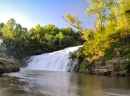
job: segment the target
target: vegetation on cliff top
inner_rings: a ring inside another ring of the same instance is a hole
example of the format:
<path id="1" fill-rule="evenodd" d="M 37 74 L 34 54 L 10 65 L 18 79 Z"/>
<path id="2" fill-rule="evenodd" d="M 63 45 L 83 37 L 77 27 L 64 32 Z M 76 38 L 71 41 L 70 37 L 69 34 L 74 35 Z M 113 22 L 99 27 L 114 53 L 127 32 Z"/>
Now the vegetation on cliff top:
<path id="1" fill-rule="evenodd" d="M 84 73 L 86 72 L 86 69 L 90 69 L 97 64 L 96 66 L 100 66 L 104 65 L 105 66 L 109 60 L 113 60 L 119 58 L 119 60 L 117 60 L 113 66 L 114 66 L 115 71 L 125 70 L 126 73 L 130 73 L 130 28 L 130 11 L 129 13 L 130 7 L 130 2 L 127 0 L 88 0 L 89 4 L 90 2 L 90 6 L 85 12 L 86 16 L 91 16 L 93 17 L 94 25 L 95 27 L 91 29 L 87 30 L 82 28 L 81 23 L 82 22 L 78 20 L 77 16 L 73 16 L 69 13 L 65 14 L 64 19 L 73 26 L 79 30 L 82 34 L 83 39 L 85 40 L 84 47 L 78 52 L 79 54 L 79 60 L 80 64 L 78 66 L 75 70 L 79 72 Z M 76 52 L 72 54 L 71 55 L 72 59 L 74 55 Z M 100 61 L 102 62 L 98 63 L 96 63 Z M 118 69 L 120 70 L 115 70 Z"/>

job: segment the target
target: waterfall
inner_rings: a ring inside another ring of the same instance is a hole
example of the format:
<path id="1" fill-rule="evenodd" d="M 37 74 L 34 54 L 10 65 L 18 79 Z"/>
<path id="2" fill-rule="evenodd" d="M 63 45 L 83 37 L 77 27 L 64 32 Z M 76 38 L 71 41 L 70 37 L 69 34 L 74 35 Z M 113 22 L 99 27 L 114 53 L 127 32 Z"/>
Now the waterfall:
<path id="1" fill-rule="evenodd" d="M 71 69 L 72 71 L 72 68 L 70 68 L 72 65 L 72 61 L 73 60 L 69 59 L 69 53 L 71 52 L 75 52 L 73 51 L 79 50 L 77 49 L 83 46 L 75 46 L 77 47 L 72 47 L 66 48 L 62 50 L 53 52 L 51 53 L 47 53 L 35 56 L 31 56 L 26 62 L 28 63 L 26 68 L 30 69 L 43 70 L 59 71 L 67 71 Z"/>

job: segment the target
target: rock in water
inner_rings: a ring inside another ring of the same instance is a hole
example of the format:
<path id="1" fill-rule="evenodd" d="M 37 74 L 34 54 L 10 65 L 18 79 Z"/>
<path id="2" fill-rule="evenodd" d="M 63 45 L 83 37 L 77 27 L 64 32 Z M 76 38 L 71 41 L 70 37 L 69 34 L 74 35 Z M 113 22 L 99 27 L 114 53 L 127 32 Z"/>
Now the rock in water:
<path id="1" fill-rule="evenodd" d="M 20 71 L 19 63 L 16 61 L 12 59 L 4 58 L 0 58 L 0 74 L 12 72 L 16 72 Z"/>

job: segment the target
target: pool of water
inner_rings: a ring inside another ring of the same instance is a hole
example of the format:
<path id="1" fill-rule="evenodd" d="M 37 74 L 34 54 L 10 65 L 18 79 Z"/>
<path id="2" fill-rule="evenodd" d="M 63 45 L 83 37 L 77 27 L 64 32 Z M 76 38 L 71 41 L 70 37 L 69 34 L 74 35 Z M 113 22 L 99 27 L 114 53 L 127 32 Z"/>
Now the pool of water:
<path id="1" fill-rule="evenodd" d="M 2 77 L 0 77 L 0 96 L 130 96 L 130 77 L 114 77 L 102 76 L 90 75 L 74 73 L 55 71 L 44 71 L 24 69 L 24 68 L 19 72 L 7 74 L 3 74 L 5 75 Z"/>

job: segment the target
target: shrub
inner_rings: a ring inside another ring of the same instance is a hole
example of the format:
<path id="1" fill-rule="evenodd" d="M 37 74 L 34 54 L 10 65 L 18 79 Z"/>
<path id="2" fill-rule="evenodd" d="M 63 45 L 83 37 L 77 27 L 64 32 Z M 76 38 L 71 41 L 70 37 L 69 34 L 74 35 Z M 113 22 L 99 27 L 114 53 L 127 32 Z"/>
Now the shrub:
<path id="1" fill-rule="evenodd" d="M 114 70 L 115 72 L 119 72 L 121 69 L 120 64 L 115 64 L 114 66 Z"/>
<path id="2" fill-rule="evenodd" d="M 126 73 L 130 73 L 130 60 L 126 61 L 122 64 L 124 64 L 124 68 Z"/>
<path id="3" fill-rule="evenodd" d="M 85 73 L 87 62 L 84 60 L 81 64 L 79 69 L 79 73 Z"/>
<path id="4" fill-rule="evenodd" d="M 73 52 L 70 52 L 69 55 L 69 59 L 72 59 L 77 57 L 77 51 Z"/>

